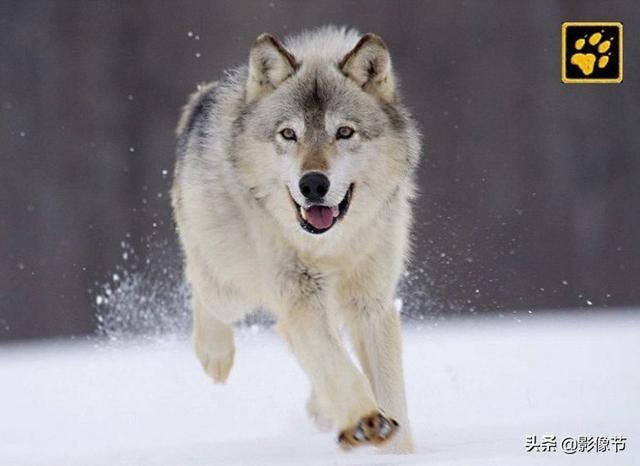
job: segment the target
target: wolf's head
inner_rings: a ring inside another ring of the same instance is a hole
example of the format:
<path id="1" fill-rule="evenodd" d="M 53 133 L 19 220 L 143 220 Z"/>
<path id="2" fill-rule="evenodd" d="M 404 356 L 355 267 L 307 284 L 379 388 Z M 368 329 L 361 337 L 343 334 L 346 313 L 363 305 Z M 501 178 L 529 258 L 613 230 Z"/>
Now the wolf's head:
<path id="1" fill-rule="evenodd" d="M 406 195 L 412 185 L 411 174 L 419 153 L 419 137 L 411 118 L 400 104 L 388 48 L 380 37 L 373 34 L 361 36 L 354 31 L 327 28 L 290 39 L 283 44 L 269 34 L 260 35 L 251 49 L 245 88 L 245 110 L 236 123 L 236 164 L 255 199 L 291 234 L 333 238 L 335 231 L 357 231 L 359 227 L 371 227 L 389 217 L 389 202 L 395 195 Z"/>

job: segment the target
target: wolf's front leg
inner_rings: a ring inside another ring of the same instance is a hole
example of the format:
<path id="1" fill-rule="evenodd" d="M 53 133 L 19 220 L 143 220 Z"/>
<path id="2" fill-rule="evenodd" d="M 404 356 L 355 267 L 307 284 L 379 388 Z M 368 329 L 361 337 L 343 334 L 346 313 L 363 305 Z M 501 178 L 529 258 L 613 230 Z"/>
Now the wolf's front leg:
<path id="1" fill-rule="evenodd" d="M 414 447 L 408 418 L 402 362 L 402 345 L 399 314 L 391 303 L 385 306 L 381 306 L 378 301 L 372 300 L 369 305 L 359 309 L 351 308 L 346 321 L 353 344 L 364 371 L 371 383 L 378 403 L 384 413 L 398 420 L 400 427 L 398 434 L 385 447 L 386 451 L 398 453 L 410 453 L 414 451 Z"/>
<path id="2" fill-rule="evenodd" d="M 303 307 L 288 311 L 279 317 L 279 329 L 286 339 L 290 348 L 309 377 L 314 388 L 328 402 L 331 412 L 331 416 L 339 428 L 339 442 L 341 446 L 347 448 L 361 444 L 382 444 L 392 437 L 396 430 L 397 423 L 380 412 L 367 379 L 353 364 L 341 340 L 336 326 L 332 324 L 325 309 L 315 306 Z"/>
<path id="3" fill-rule="evenodd" d="M 225 383 L 233 365 L 235 350 L 233 331 L 230 325 L 223 322 L 214 316 L 211 310 L 204 305 L 202 301 L 194 291 L 193 304 L 193 342 L 196 353 L 206 373 L 217 383 Z"/>

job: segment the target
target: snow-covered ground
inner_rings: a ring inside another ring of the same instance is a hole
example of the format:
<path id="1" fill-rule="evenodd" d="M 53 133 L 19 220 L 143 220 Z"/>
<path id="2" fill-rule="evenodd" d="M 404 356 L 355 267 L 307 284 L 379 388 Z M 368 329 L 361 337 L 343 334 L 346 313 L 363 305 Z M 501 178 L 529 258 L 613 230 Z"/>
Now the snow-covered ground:
<path id="1" fill-rule="evenodd" d="M 304 405 L 308 389 L 306 379 L 273 331 L 242 332 L 237 341 L 237 361 L 226 386 L 214 386 L 200 368 L 187 342 L 180 339 L 155 343 L 113 345 L 100 342 L 70 342 L 0 345 L 0 465 L 238 465 L 390 465 L 394 464 L 457 465 L 581 464 L 640 465 L 640 312 L 615 312 L 606 310 L 591 314 L 533 314 L 519 319 L 497 318 L 442 322 L 405 330 L 405 359 L 410 413 L 418 450 L 416 456 L 396 457 L 376 454 L 373 450 L 360 450 L 345 454 L 337 450 L 333 434 L 319 433 L 305 416 Z M 526 452 L 526 435 L 556 434 L 559 443 L 566 436 L 623 436 L 627 438 L 625 451 L 562 453 L 559 444 L 556 452 Z"/>

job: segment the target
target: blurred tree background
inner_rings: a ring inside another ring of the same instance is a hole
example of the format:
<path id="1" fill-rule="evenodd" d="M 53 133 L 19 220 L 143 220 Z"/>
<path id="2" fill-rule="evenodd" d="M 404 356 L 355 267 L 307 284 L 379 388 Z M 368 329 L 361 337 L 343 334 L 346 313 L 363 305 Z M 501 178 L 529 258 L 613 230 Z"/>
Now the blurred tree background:
<path id="1" fill-rule="evenodd" d="M 640 10 L 636 1 L 383 1 L 325 0 L 205 1 L 157 2 L 2 0 L 0 10 L 0 340 L 91 333 L 95 328 L 95 291 L 123 261 L 122 241 L 132 246 L 140 263 L 150 259 L 149 242 L 158 244 L 179 262 L 168 196 L 174 158 L 174 131 L 179 109 L 198 83 L 218 78 L 225 69 L 244 63 L 254 37 L 265 30 L 280 36 L 331 23 L 379 33 L 389 44 L 404 94 L 424 133 L 425 152 L 419 174 L 421 196 L 416 206 L 415 257 L 407 290 L 427 294 L 416 312 L 431 313 L 600 308 L 640 305 L 640 80 Z M 625 82 L 619 85 L 565 85 L 560 81 L 560 30 L 562 21 L 623 21 L 625 28 Z"/>

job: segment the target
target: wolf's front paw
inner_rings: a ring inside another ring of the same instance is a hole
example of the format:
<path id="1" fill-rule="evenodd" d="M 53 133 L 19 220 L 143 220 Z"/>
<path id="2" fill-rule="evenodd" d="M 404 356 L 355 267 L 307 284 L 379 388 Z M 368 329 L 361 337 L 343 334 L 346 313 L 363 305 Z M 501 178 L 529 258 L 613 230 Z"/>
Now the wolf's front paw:
<path id="1" fill-rule="evenodd" d="M 213 379 L 215 383 L 225 383 L 233 365 L 235 350 L 233 346 L 228 352 L 220 353 L 219 351 L 215 351 L 206 344 L 202 345 L 196 343 L 195 347 L 196 353 L 206 373 Z"/>
<path id="2" fill-rule="evenodd" d="M 375 412 L 360 419 L 356 425 L 343 430 L 338 437 L 338 443 L 343 449 L 347 450 L 360 445 L 370 444 L 378 446 L 383 444 L 393 437 L 399 427 L 397 421 L 384 415 L 379 412 Z"/>

